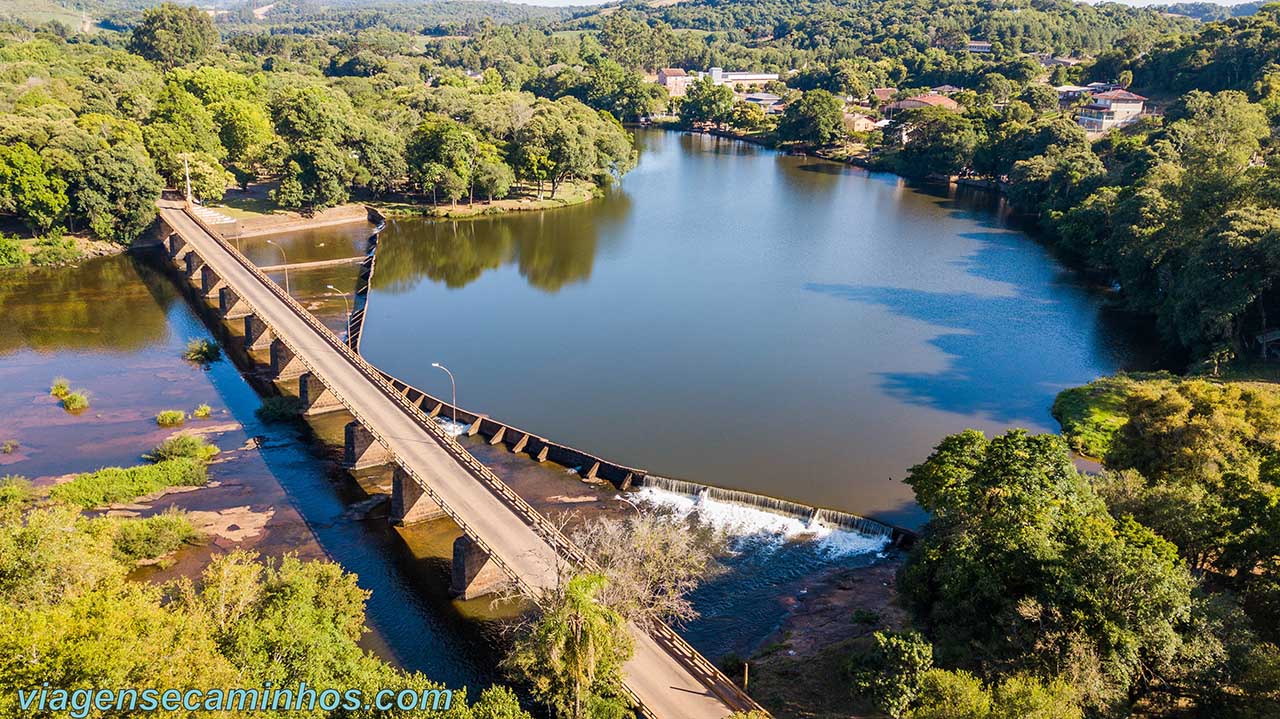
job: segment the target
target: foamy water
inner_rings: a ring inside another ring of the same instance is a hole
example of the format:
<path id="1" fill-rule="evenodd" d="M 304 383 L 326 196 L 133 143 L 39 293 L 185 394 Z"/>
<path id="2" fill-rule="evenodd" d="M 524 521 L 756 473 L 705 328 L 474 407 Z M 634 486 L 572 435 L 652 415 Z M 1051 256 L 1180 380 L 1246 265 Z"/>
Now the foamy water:
<path id="1" fill-rule="evenodd" d="M 438 415 L 435 420 L 450 436 L 457 437 L 463 434 L 469 427 L 467 424 L 458 422 L 458 423 L 453 422 L 449 417 L 443 417 Z"/>
<path id="2" fill-rule="evenodd" d="M 760 509 L 716 500 L 705 495 L 691 496 L 652 487 L 643 487 L 633 495 L 637 502 L 670 512 L 673 516 L 682 519 L 691 518 L 734 540 L 739 544 L 763 542 L 769 544 L 779 544 L 785 542 L 812 542 L 822 554 L 831 559 L 847 556 L 881 552 L 886 548 L 890 540 L 889 536 L 874 536 L 830 527 L 820 522 L 802 520 L 797 518 Z"/>

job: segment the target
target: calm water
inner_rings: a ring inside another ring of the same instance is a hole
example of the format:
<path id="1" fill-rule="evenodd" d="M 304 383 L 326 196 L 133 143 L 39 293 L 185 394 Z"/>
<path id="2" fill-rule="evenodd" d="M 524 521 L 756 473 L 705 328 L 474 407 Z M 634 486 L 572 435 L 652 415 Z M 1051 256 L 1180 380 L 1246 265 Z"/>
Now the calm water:
<path id="1" fill-rule="evenodd" d="M 447 398 L 449 380 L 430 363 L 443 362 L 457 375 L 459 403 L 550 437 L 661 474 L 756 491 L 914 524 L 921 518 L 901 477 L 945 435 L 971 426 L 993 432 L 1012 426 L 1056 430 L 1048 409 L 1057 391 L 1123 368 L 1146 366 L 1133 329 L 1103 309 L 1101 298 L 1027 236 L 1003 222 L 993 197 L 979 193 L 932 194 L 909 189 L 898 178 L 710 137 L 648 131 L 639 133 L 640 166 L 604 199 L 581 207 L 463 222 L 394 221 L 383 234 L 362 348 L 371 361 L 412 383 Z"/>

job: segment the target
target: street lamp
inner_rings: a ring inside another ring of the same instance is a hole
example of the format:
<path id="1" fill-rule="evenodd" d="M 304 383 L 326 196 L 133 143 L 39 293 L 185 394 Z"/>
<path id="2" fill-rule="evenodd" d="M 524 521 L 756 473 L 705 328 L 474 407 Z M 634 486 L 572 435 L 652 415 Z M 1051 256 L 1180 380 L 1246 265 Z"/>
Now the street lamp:
<path id="1" fill-rule="evenodd" d="M 269 239 L 264 241 L 280 250 L 284 262 L 283 266 L 286 294 L 291 294 L 289 287 L 288 260 L 283 247 Z"/>
<path id="2" fill-rule="evenodd" d="M 452 390 L 452 421 L 456 429 L 458 425 L 457 420 L 456 382 L 453 375 L 447 367 L 437 362 L 433 362 L 431 366 L 442 370 L 446 372 L 450 378 Z"/>
<path id="3" fill-rule="evenodd" d="M 347 311 L 346 320 L 347 330 L 346 337 L 348 341 L 350 341 L 351 333 L 351 312 L 346 293 L 339 290 L 331 284 L 326 286 L 327 288 L 337 293 L 342 297 Z"/>

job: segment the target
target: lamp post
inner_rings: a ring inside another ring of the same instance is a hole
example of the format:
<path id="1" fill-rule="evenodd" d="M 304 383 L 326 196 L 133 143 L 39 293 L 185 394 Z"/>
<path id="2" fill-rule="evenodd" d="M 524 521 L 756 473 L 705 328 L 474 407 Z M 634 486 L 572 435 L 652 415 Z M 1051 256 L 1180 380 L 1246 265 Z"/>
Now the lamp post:
<path id="1" fill-rule="evenodd" d="M 437 362 L 433 362 L 431 366 L 442 370 L 447 373 L 451 381 L 452 395 L 452 420 L 455 428 L 458 426 L 457 419 L 456 383 L 454 377 L 450 370 L 443 365 Z"/>
<path id="2" fill-rule="evenodd" d="M 351 332 L 351 312 L 350 305 L 347 298 L 347 293 L 341 291 L 332 285 L 325 286 L 329 289 L 339 294 L 343 299 L 347 314 L 346 315 L 346 327 L 347 325 L 346 339 L 350 342 Z"/>
<path id="3" fill-rule="evenodd" d="M 289 286 L 288 261 L 287 256 L 283 247 L 273 241 L 268 239 L 265 242 L 277 248 L 281 253 L 284 263 L 283 268 L 286 294 L 291 294 Z"/>

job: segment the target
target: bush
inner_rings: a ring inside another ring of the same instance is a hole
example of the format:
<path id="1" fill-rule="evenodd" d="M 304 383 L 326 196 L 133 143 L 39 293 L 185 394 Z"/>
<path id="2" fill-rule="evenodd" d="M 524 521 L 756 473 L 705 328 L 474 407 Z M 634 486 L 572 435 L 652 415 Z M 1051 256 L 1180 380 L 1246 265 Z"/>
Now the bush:
<path id="1" fill-rule="evenodd" d="M 206 467 L 202 462 L 188 458 L 178 458 L 127 468 L 111 467 L 80 475 L 68 482 L 55 486 L 50 492 L 50 498 L 84 508 L 91 508 L 117 502 L 129 501 L 173 486 L 203 486 L 208 480 Z"/>
<path id="2" fill-rule="evenodd" d="M 67 394 L 62 398 L 61 403 L 63 408 L 69 412 L 80 412 L 88 408 L 90 404 L 87 391 L 82 389 Z"/>
<path id="3" fill-rule="evenodd" d="M 0 268 L 17 267 L 25 266 L 29 261 L 29 257 L 16 237 L 9 237 L 0 232 Z"/>
<path id="4" fill-rule="evenodd" d="M 173 427 L 182 425 L 186 420 L 186 413 L 180 410 L 165 410 L 155 415 L 155 422 L 162 427 Z"/>
<path id="5" fill-rule="evenodd" d="M 0 453 L 7 454 L 11 454 L 17 450 L 20 446 L 20 443 L 16 440 L 10 440 L 3 441 L 3 445 L 0 445 Z"/>
<path id="6" fill-rule="evenodd" d="M 895 719 L 903 717 L 920 689 L 922 675 L 932 668 L 933 654 L 932 647 L 924 637 L 915 631 L 899 632 L 876 632 L 873 636 L 874 645 L 868 652 L 852 656 L 848 668 L 855 694 L 871 699 L 882 712 Z"/>
<path id="7" fill-rule="evenodd" d="M 146 518 L 117 520 L 113 537 L 114 554 L 118 560 L 132 565 L 144 560 L 153 560 L 173 552 L 185 544 L 193 542 L 200 535 L 192 526 L 185 514 L 172 508 L 164 513 Z"/>
<path id="8" fill-rule="evenodd" d="M 50 389 L 50 395 L 58 399 L 64 399 L 70 392 L 69 379 L 62 377 L 58 377 L 54 379 Z"/>
<path id="9" fill-rule="evenodd" d="M 77 246 L 73 238 L 65 237 L 59 233 L 55 234 L 51 234 L 38 240 L 35 244 L 36 251 L 31 258 L 32 263 L 39 266 L 63 265 L 74 263 L 82 258 L 83 254 Z"/>
<path id="10" fill-rule="evenodd" d="M 219 449 L 201 437 L 189 435 L 179 435 L 167 439 L 149 453 L 143 455 L 144 459 L 154 462 L 160 462 L 173 459 L 183 458 L 206 462 L 218 453 Z"/>
<path id="11" fill-rule="evenodd" d="M 210 405 L 202 403 L 195 408 L 192 413 L 192 416 L 199 419 L 205 419 L 210 417 L 212 412 Z"/>
<path id="12" fill-rule="evenodd" d="M 24 477 L 13 475 L 6 475 L 0 478 L 0 507 L 25 504 L 35 495 L 31 483 Z"/>
<path id="13" fill-rule="evenodd" d="M 264 399 L 262 405 L 255 411 L 255 415 L 264 422 L 280 422 L 292 420 L 300 414 L 301 406 L 300 400 L 295 397 L 277 396 Z"/>
<path id="14" fill-rule="evenodd" d="M 207 364 L 219 359 L 221 353 L 220 348 L 217 344 L 206 339 L 200 338 L 188 340 L 184 354 L 184 358 L 190 361 L 202 364 Z"/>

